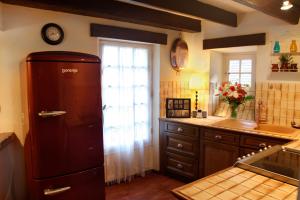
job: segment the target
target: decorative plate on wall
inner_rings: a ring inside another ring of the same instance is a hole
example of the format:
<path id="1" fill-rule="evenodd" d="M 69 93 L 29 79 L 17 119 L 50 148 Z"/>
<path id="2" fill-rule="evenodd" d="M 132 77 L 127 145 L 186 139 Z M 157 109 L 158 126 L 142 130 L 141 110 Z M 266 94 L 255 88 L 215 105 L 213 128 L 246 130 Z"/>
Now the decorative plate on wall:
<path id="1" fill-rule="evenodd" d="M 177 38 L 173 43 L 171 48 L 170 57 L 171 65 L 173 69 L 177 71 L 181 71 L 185 66 L 187 62 L 188 58 L 188 46 L 186 42 L 180 38 Z"/>

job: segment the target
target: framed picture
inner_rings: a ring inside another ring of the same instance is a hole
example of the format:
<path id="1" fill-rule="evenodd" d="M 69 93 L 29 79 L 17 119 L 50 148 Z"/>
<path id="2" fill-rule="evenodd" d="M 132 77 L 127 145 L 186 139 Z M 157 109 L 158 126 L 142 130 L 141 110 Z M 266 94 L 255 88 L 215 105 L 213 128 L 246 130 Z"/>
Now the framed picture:
<path id="1" fill-rule="evenodd" d="M 191 114 L 191 99 L 187 98 L 167 98 L 166 101 L 166 117 L 169 118 L 190 118 Z"/>

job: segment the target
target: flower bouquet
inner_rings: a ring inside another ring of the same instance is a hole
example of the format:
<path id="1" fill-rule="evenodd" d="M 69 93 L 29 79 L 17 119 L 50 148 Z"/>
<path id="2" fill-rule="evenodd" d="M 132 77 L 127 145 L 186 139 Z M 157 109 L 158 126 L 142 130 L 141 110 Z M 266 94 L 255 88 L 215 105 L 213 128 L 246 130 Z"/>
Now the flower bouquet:
<path id="1" fill-rule="evenodd" d="M 237 118 L 237 109 L 239 105 L 244 103 L 247 101 L 254 99 L 254 96 L 248 95 L 247 94 L 249 87 L 247 86 L 242 86 L 242 85 L 237 83 L 233 84 L 225 82 L 218 88 L 218 92 L 220 92 L 215 96 L 220 96 L 222 100 L 230 105 L 231 109 L 231 118 Z"/>

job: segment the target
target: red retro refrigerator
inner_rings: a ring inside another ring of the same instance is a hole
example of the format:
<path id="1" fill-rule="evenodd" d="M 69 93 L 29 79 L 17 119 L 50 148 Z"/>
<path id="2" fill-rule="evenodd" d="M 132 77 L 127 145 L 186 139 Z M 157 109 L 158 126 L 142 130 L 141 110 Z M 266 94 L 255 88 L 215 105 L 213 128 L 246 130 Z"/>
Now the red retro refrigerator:
<path id="1" fill-rule="evenodd" d="M 30 54 L 27 58 L 23 73 L 23 79 L 26 85 L 24 94 L 26 103 L 24 111 L 26 119 L 24 125 L 27 134 L 25 140 L 25 153 L 29 200 L 101 200 L 105 199 L 104 190 L 103 146 L 102 125 L 101 92 L 100 67 L 100 59 L 95 56 L 86 54 L 71 52 L 39 52 Z"/>

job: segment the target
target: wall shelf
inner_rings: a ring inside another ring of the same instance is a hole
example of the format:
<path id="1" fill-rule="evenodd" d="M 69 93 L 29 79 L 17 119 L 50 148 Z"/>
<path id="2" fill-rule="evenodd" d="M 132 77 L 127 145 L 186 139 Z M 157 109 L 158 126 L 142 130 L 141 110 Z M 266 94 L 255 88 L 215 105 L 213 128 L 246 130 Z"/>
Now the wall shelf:
<path id="1" fill-rule="evenodd" d="M 272 53 L 271 56 L 279 56 L 285 54 L 289 54 L 293 56 L 300 56 L 300 52 L 293 53 L 287 52 L 282 52 L 280 53 Z"/>

